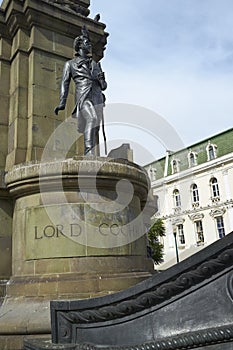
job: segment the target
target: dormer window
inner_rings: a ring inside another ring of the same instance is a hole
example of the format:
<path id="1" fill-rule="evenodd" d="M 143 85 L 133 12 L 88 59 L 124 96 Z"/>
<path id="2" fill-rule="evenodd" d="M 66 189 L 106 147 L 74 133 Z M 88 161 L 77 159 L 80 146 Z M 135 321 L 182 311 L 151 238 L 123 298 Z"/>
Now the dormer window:
<path id="1" fill-rule="evenodd" d="M 178 173 L 180 169 L 179 168 L 179 160 L 173 159 L 175 160 L 172 160 L 171 164 L 172 170 L 172 174 Z"/>
<path id="2" fill-rule="evenodd" d="M 156 176 L 157 170 L 151 166 L 150 167 L 148 171 L 148 174 L 151 181 L 155 181 L 156 180 Z"/>
<path id="3" fill-rule="evenodd" d="M 210 141 L 209 141 L 206 149 L 207 153 L 207 160 L 209 161 L 215 159 L 217 156 L 217 145 L 210 143 Z"/>
<path id="4" fill-rule="evenodd" d="M 190 151 L 188 155 L 188 157 L 189 167 L 193 167 L 193 166 L 197 165 L 197 154 L 196 152 Z"/>

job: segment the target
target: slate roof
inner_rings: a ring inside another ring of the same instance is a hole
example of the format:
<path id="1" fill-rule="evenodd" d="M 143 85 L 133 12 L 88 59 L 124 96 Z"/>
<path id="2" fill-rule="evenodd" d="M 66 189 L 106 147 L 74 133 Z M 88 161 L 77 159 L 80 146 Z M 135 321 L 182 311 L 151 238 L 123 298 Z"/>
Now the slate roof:
<path id="1" fill-rule="evenodd" d="M 170 152 L 168 166 L 168 176 L 172 174 L 172 170 L 171 165 L 172 160 L 179 160 L 179 171 L 185 170 L 189 168 L 188 154 L 191 152 L 195 152 L 197 155 L 197 165 L 203 164 L 208 161 L 206 148 L 209 143 L 217 146 L 216 153 L 218 158 L 233 152 L 233 128 L 224 131 L 213 136 L 207 138 L 191 145 L 176 152 Z M 147 171 L 151 165 L 156 170 L 156 180 L 160 179 L 164 177 L 164 170 L 166 157 L 164 157 L 148 164 L 144 167 Z"/>

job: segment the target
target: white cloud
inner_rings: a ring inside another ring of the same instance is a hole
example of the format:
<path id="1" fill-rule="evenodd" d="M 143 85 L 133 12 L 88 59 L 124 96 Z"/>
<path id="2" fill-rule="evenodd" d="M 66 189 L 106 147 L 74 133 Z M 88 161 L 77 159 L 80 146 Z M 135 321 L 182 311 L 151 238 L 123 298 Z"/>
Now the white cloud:
<path id="1" fill-rule="evenodd" d="M 97 12 L 102 13 L 102 19 L 107 25 L 110 36 L 103 65 L 109 81 L 108 98 L 110 102 L 122 102 L 139 104 L 160 113 L 173 125 L 187 145 L 208 137 L 232 126 L 233 106 L 232 102 L 233 86 L 233 43 L 232 34 L 233 12 L 233 2 L 229 0 L 162 0 L 126 0 L 122 3 L 105 0 L 92 0 L 92 7 Z"/>

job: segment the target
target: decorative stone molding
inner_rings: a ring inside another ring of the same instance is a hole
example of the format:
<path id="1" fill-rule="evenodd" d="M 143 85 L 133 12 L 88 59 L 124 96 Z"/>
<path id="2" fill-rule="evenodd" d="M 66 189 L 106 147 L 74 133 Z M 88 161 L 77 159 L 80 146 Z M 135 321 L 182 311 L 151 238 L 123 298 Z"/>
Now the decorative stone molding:
<path id="1" fill-rule="evenodd" d="M 210 215 L 211 217 L 215 218 L 221 216 L 223 216 L 225 214 L 226 210 L 225 208 L 217 208 L 219 209 L 215 209 L 211 210 Z"/>
<path id="2" fill-rule="evenodd" d="M 181 212 L 181 207 L 175 207 L 174 210 L 174 214 L 180 214 Z"/>
<path id="3" fill-rule="evenodd" d="M 63 322 L 64 337 L 66 338 L 69 333 L 65 326 L 64 322 L 67 322 L 71 324 L 88 324 L 88 323 L 108 321 L 128 316 L 141 311 L 146 308 L 150 308 L 174 297 L 178 295 L 217 274 L 232 265 L 233 257 L 233 248 L 225 251 L 216 258 L 205 262 L 196 268 L 181 275 L 175 280 L 161 285 L 154 290 L 143 294 L 133 299 L 121 302 L 117 304 L 103 307 L 96 310 L 95 309 L 91 310 L 63 312 L 59 314 L 61 325 Z"/>
<path id="4" fill-rule="evenodd" d="M 215 196 L 217 197 L 211 197 L 212 202 L 214 203 L 218 203 L 220 200 L 220 196 Z"/>
<path id="5" fill-rule="evenodd" d="M 66 8 L 73 12 L 77 13 L 84 16 L 88 16 L 90 12 L 90 11 L 88 8 L 89 4 L 89 0 L 88 3 L 88 4 L 82 1 L 78 0 L 79 1 L 71 0 L 46 0 L 49 2 L 55 5 L 58 5 Z"/>
<path id="6" fill-rule="evenodd" d="M 198 203 L 200 202 L 194 202 L 193 204 L 192 202 L 192 206 L 194 209 L 198 208 L 200 204 Z"/>
<path id="7" fill-rule="evenodd" d="M 185 221 L 185 219 L 181 217 L 180 218 L 176 218 L 172 220 L 172 225 L 176 226 L 184 223 Z"/>
<path id="8" fill-rule="evenodd" d="M 189 215 L 190 220 L 192 220 L 194 222 L 200 220 L 202 220 L 204 218 L 204 214 L 202 213 L 194 213 L 196 214 Z"/>

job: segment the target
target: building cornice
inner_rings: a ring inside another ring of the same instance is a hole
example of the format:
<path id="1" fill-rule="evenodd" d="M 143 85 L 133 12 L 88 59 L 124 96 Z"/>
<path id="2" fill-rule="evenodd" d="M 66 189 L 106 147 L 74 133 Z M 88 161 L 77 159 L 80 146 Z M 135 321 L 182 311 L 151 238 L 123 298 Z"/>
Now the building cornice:
<path id="1" fill-rule="evenodd" d="M 182 217 L 185 215 L 189 215 L 189 217 L 196 215 L 198 215 L 203 212 L 208 210 L 210 211 L 210 215 L 213 216 L 211 213 L 215 213 L 216 214 L 217 212 L 222 213 L 222 215 L 226 212 L 226 208 L 233 207 L 233 199 L 231 199 L 224 202 L 217 203 L 212 205 L 203 206 L 193 209 L 181 210 L 178 215 L 177 213 L 162 216 L 162 219 L 169 219 L 173 218 Z"/>
<path id="2" fill-rule="evenodd" d="M 226 155 L 204 163 L 187 169 L 179 172 L 175 174 L 164 177 L 158 180 L 152 182 L 152 188 L 157 188 L 161 186 L 162 185 L 168 185 L 186 178 L 190 178 L 190 175 L 194 176 L 204 172 L 212 170 L 214 168 L 220 167 L 224 165 L 227 165 L 227 163 L 232 163 L 233 159 L 233 152 L 230 153 Z"/>

